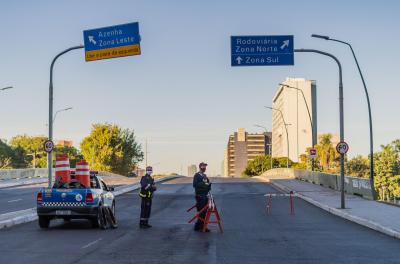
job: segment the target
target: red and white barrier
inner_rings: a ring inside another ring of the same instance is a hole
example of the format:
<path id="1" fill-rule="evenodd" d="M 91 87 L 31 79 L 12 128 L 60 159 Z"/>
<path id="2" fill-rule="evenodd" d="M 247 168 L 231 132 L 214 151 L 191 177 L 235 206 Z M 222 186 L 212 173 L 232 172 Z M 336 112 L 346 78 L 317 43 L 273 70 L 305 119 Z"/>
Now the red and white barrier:
<path id="1" fill-rule="evenodd" d="M 291 191 L 289 194 L 273 193 L 269 193 L 264 195 L 267 199 L 266 204 L 266 208 L 267 214 L 271 214 L 272 212 L 272 197 L 289 197 L 290 214 L 293 215 L 295 215 L 294 201 L 294 197 L 298 195 L 296 194 Z"/>
<path id="2" fill-rule="evenodd" d="M 75 175 L 75 179 L 88 188 L 90 188 L 90 172 L 88 163 L 84 160 L 77 162 L 76 167 Z"/>
<path id="3" fill-rule="evenodd" d="M 57 155 L 56 157 L 55 172 L 56 181 L 57 179 L 62 183 L 66 183 L 71 181 L 70 172 L 70 164 L 69 160 L 68 155 L 64 154 L 60 155 Z"/>

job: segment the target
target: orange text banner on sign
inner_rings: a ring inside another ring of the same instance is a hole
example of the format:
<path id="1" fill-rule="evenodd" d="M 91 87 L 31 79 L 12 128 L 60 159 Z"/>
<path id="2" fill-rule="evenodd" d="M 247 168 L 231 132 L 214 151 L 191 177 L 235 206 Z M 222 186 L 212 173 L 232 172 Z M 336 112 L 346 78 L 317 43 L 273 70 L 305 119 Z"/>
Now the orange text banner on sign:
<path id="1" fill-rule="evenodd" d="M 128 56 L 136 55 L 140 55 L 141 53 L 140 47 L 139 43 L 134 45 L 123 46 L 112 48 L 104 49 L 100 50 L 86 51 L 85 56 L 86 61 L 94 61 L 98 60 L 114 58 Z"/>

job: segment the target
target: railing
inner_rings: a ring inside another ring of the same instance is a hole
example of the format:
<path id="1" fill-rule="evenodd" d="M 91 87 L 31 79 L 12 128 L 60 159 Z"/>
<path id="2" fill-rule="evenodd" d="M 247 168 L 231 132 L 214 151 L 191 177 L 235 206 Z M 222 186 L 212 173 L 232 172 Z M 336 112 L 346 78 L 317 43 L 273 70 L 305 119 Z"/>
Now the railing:
<path id="1" fill-rule="evenodd" d="M 261 176 L 275 179 L 297 179 L 315 184 L 336 190 L 340 191 L 340 176 L 338 175 L 297 169 L 277 168 L 266 172 Z M 360 196 L 368 199 L 372 199 L 371 187 L 369 179 L 359 178 L 357 177 L 345 176 L 345 192 L 351 194 Z"/>

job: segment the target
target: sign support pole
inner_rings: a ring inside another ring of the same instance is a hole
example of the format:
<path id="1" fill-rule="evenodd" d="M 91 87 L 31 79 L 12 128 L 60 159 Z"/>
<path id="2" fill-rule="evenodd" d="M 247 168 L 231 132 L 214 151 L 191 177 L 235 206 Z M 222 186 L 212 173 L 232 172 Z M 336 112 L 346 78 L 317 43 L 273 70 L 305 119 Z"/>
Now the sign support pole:
<path id="1" fill-rule="evenodd" d="M 53 71 L 54 65 L 57 59 L 62 55 L 70 51 L 84 48 L 83 44 L 78 46 L 75 46 L 67 49 L 63 51 L 56 55 L 52 61 L 50 68 L 50 74 L 49 95 L 49 119 L 48 124 L 49 130 L 48 139 L 52 141 L 53 141 Z M 47 157 L 48 157 L 48 187 L 51 188 L 52 184 L 52 171 L 53 167 L 52 152 L 49 152 Z"/>
<path id="2" fill-rule="evenodd" d="M 329 53 L 318 50 L 312 49 L 294 49 L 294 52 L 302 52 L 317 53 L 326 56 L 331 57 L 337 63 L 339 71 L 339 100 L 340 122 L 340 141 L 344 143 L 344 126 L 343 93 L 342 71 L 342 67 L 340 61 L 333 55 Z M 345 209 L 345 203 L 344 182 L 344 154 L 340 154 L 340 172 L 341 194 L 341 209 Z"/>

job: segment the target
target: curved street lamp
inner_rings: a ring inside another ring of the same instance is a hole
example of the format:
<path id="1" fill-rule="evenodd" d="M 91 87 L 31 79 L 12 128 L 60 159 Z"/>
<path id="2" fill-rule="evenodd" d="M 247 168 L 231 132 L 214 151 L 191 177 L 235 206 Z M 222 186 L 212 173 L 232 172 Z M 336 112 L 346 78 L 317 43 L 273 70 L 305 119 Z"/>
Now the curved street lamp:
<path id="1" fill-rule="evenodd" d="M 336 39 L 331 38 L 328 36 L 314 34 L 310 35 L 315 38 L 317 38 L 338 42 L 346 45 L 349 47 L 351 51 L 356 64 L 363 84 L 364 90 L 366 96 L 368 109 L 369 118 L 370 146 L 370 177 L 371 191 L 374 199 L 376 199 L 376 196 L 374 188 L 374 163 L 373 156 L 374 158 L 373 145 L 373 133 L 372 116 L 370 102 L 369 94 L 366 85 L 361 69 L 354 51 L 350 43 Z"/>
<path id="2" fill-rule="evenodd" d="M 53 119 L 53 124 L 55 121 L 56 117 L 58 113 L 65 111 L 71 110 L 74 108 L 70 107 L 68 107 L 66 108 L 55 111 L 57 112 L 55 113 Z"/>
<path id="3" fill-rule="evenodd" d="M 267 106 L 264 107 L 266 108 L 280 112 L 281 117 L 283 121 L 286 133 L 287 143 L 287 168 L 289 168 L 289 142 L 287 126 L 290 125 L 286 123 L 283 115 L 282 111 L 276 108 L 271 107 Z"/>
<path id="4" fill-rule="evenodd" d="M 12 89 L 15 87 L 9 86 L 8 87 L 0 88 L 0 91 L 9 90 L 7 89 Z"/>
<path id="5" fill-rule="evenodd" d="M 267 143 L 265 144 L 269 147 L 270 163 L 270 168 L 273 169 L 273 165 L 272 152 L 272 142 L 271 143 Z M 267 127 L 261 125 L 255 124 L 254 125 L 254 126 L 260 128 L 264 129 L 265 133 L 266 135 L 268 131 Z"/>

